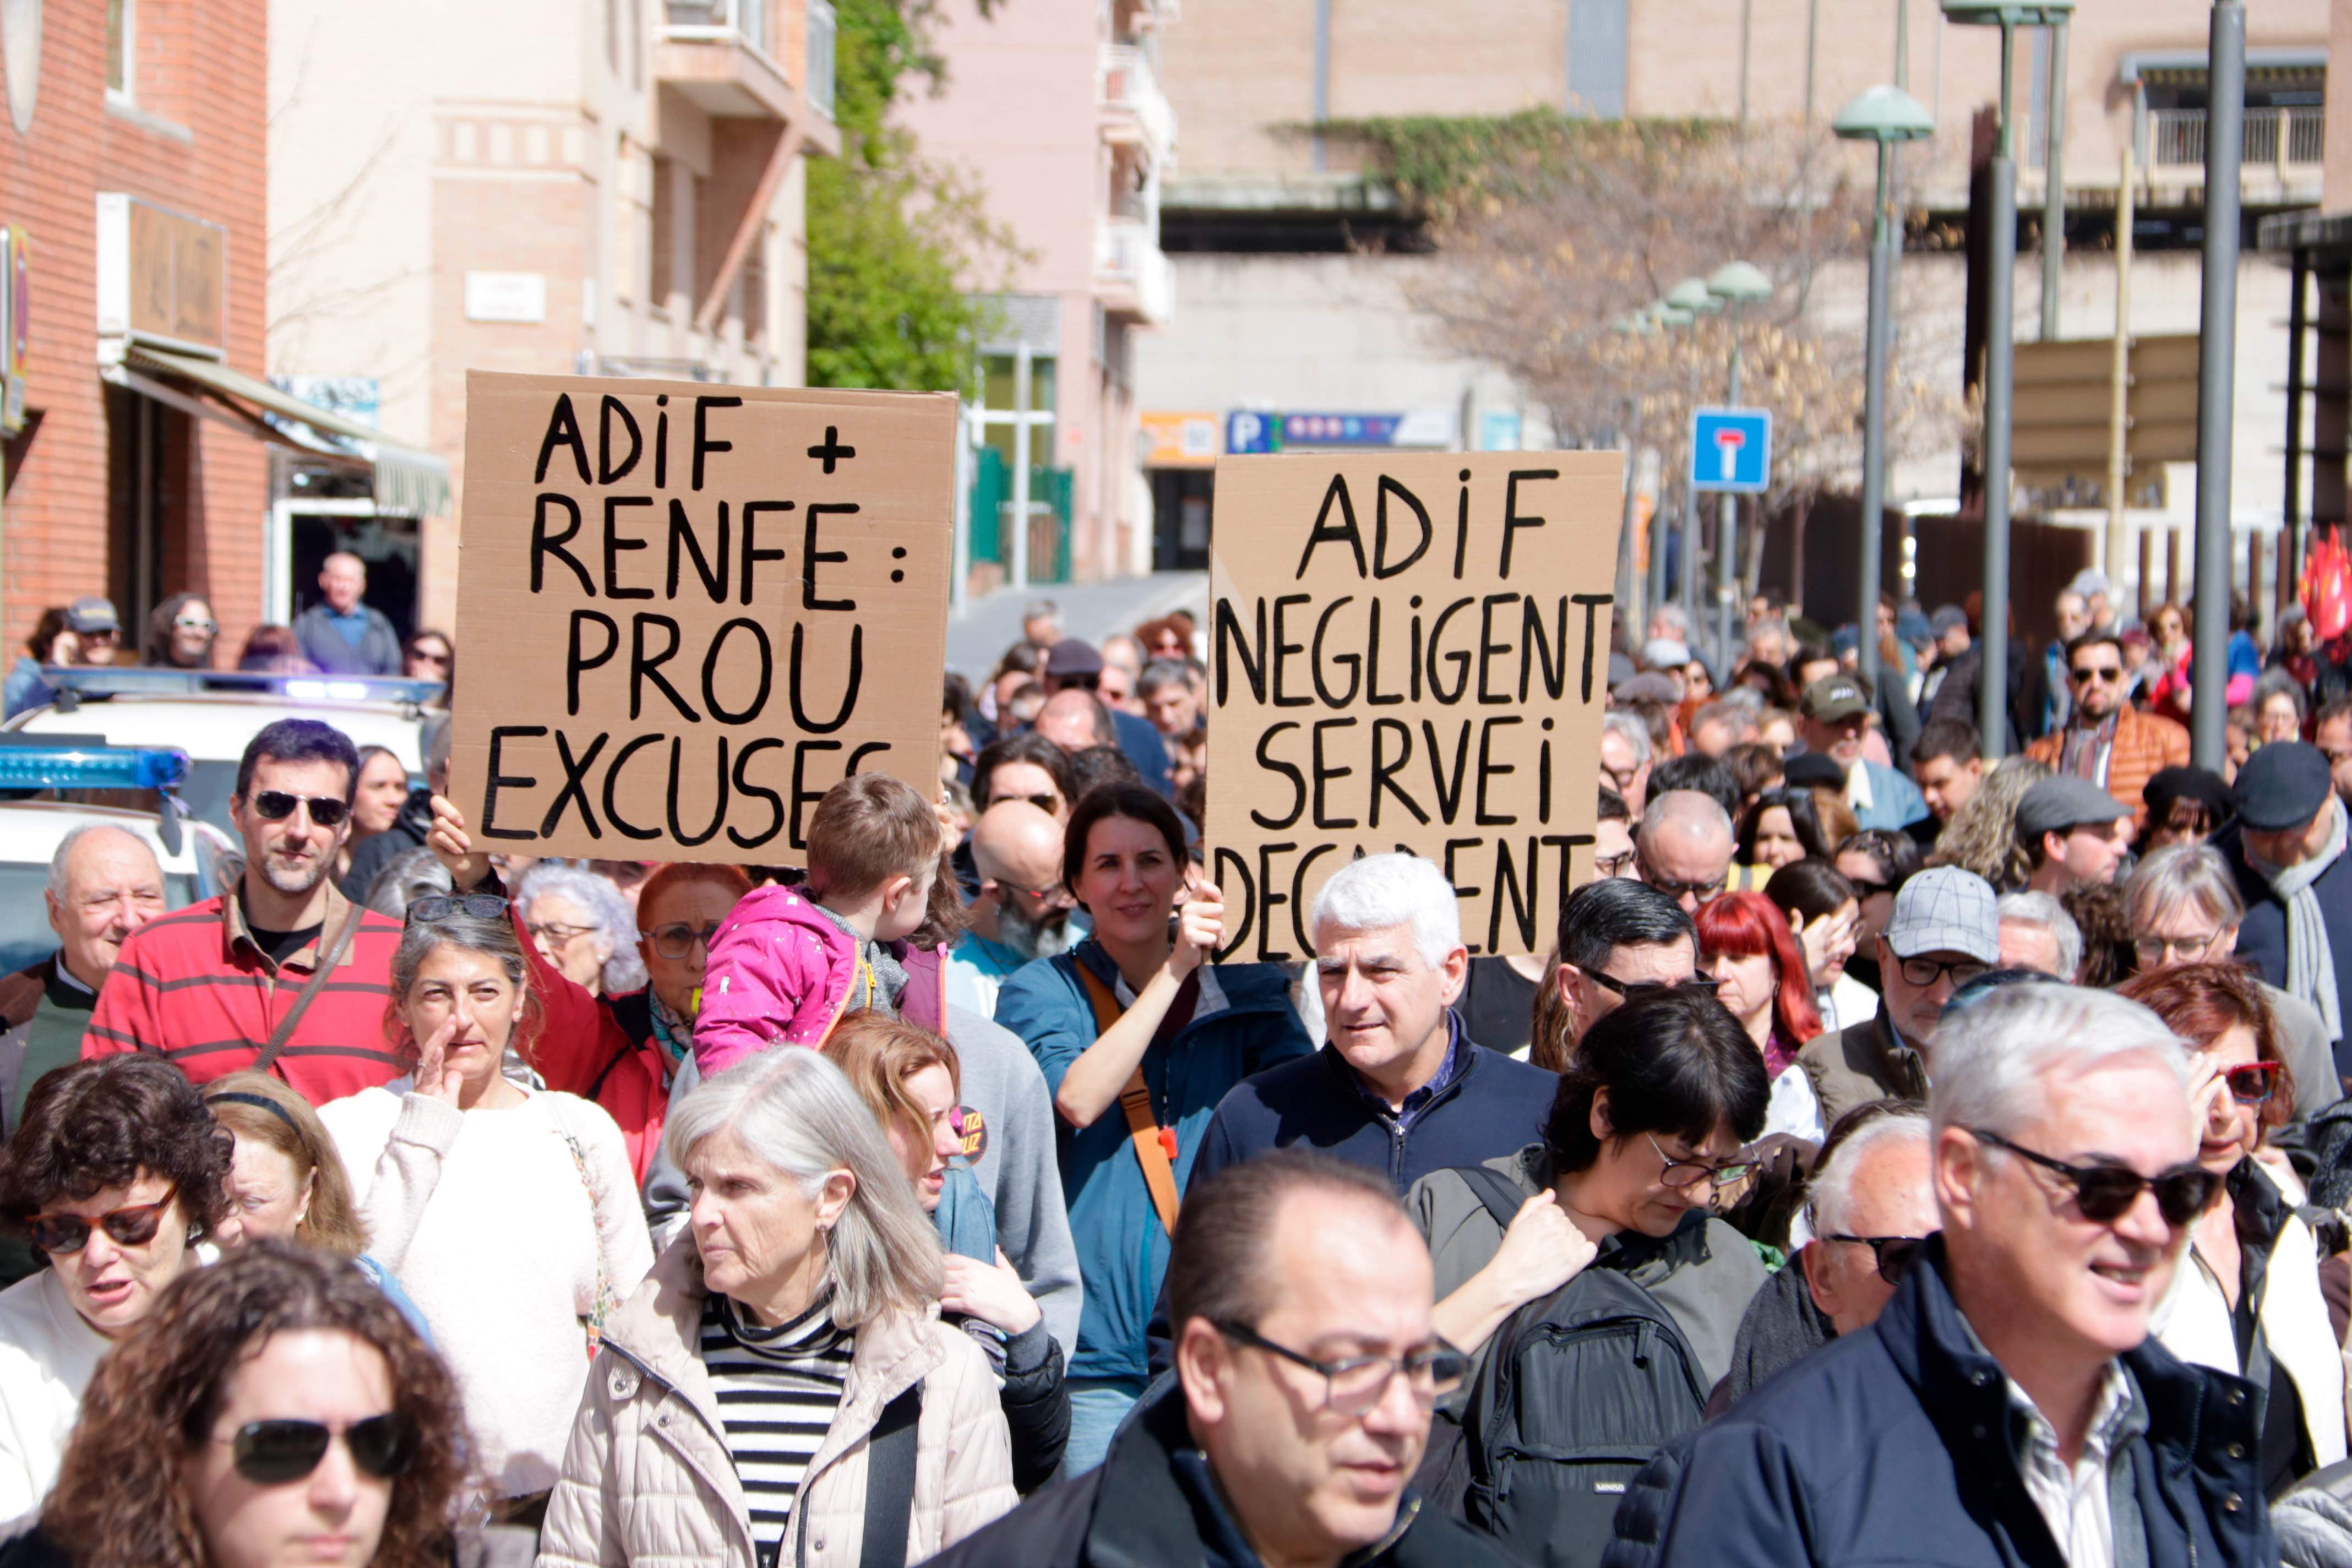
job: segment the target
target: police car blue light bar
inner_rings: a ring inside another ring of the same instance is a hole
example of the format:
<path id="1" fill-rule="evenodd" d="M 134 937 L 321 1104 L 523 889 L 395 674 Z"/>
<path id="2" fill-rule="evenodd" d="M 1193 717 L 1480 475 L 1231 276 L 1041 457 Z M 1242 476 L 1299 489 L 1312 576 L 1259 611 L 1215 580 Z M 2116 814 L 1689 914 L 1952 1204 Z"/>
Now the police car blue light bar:
<path id="1" fill-rule="evenodd" d="M 248 692 L 287 696 L 297 700 L 382 701 L 423 705 L 437 700 L 446 689 L 446 682 L 397 677 L 297 676 L 271 672 L 194 670 L 158 668 L 78 667 L 43 667 L 41 679 L 56 689 L 80 697 L 147 696 Z"/>
<path id="2" fill-rule="evenodd" d="M 187 753 L 175 748 L 64 746 L 12 744 L 0 745 L 0 790 L 98 789 L 132 789 L 169 791 L 185 779 L 190 765 Z"/>

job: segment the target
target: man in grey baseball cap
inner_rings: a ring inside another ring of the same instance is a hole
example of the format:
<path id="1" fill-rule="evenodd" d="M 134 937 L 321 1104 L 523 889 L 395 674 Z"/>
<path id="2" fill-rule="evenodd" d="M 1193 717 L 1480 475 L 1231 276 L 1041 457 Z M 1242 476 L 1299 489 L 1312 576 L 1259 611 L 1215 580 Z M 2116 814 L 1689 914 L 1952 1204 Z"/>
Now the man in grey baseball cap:
<path id="1" fill-rule="evenodd" d="M 1877 946 L 1885 1004 L 1874 1017 L 1813 1039 L 1799 1054 L 1817 1092 L 1825 1126 L 1867 1100 L 1891 1098 L 1924 1101 L 1928 1085 L 1927 1043 L 1954 991 L 2000 962 L 1999 921 L 1995 891 L 1983 879 L 1960 868 L 1940 867 L 1920 872 L 1904 883 Z"/>
<path id="2" fill-rule="evenodd" d="M 1862 828 L 1900 828 L 1927 816 L 1927 808 L 1916 785 L 1895 768 L 1869 760 L 1864 754 L 1873 701 L 1854 677 L 1842 674 L 1818 679 L 1806 689 L 1801 699 L 1801 732 L 1807 750 L 1828 757 L 1843 773 L 1844 798 Z"/>
<path id="3" fill-rule="evenodd" d="M 2032 867 L 2029 889 L 2058 897 L 2078 886 L 2111 884 L 2128 852 L 2133 811 L 2091 778 L 2061 774 L 2034 782 L 2022 797 L 2014 816 L 2016 834 Z"/>

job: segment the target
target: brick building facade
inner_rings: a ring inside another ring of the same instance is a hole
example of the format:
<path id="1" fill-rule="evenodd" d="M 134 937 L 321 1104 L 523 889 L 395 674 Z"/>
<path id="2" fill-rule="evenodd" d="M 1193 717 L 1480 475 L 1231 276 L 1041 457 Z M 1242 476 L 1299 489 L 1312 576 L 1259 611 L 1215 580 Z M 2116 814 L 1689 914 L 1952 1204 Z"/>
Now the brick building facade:
<path id="1" fill-rule="evenodd" d="M 269 462 L 262 441 L 104 381 L 99 351 L 99 194 L 122 193 L 216 232 L 218 353 L 226 366 L 261 374 L 265 321 L 267 0 L 89 0 L 32 8 L 33 26 L 2 28 L 9 113 L 0 116 L 0 223 L 26 234 L 30 304 L 23 390 L 26 428 L 5 445 L 5 500 L 0 503 L 0 629 L 12 659 L 45 606 L 99 592 L 115 599 L 132 647 L 145 605 L 183 588 L 204 593 L 222 625 L 222 647 L 233 654 L 260 615 Z"/>

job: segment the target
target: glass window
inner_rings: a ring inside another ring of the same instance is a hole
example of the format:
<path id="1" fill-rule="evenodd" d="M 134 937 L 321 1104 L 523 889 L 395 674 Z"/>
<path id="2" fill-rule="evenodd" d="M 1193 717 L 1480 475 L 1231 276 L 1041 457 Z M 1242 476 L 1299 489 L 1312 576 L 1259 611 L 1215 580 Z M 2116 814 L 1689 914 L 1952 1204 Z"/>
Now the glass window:
<path id="1" fill-rule="evenodd" d="M 991 354 L 983 356 L 983 405 L 988 411 L 1000 412 L 1012 410 L 1015 405 L 1015 358 L 1010 354 Z"/>
<path id="2" fill-rule="evenodd" d="M 1031 411 L 1052 412 L 1055 406 L 1055 392 L 1057 360 L 1053 356 L 1033 356 L 1031 378 Z"/>
<path id="3" fill-rule="evenodd" d="M 123 96 L 131 95 L 132 78 L 131 66 L 133 45 L 133 0 L 107 0 L 106 12 L 107 34 L 107 89 L 111 93 Z"/>

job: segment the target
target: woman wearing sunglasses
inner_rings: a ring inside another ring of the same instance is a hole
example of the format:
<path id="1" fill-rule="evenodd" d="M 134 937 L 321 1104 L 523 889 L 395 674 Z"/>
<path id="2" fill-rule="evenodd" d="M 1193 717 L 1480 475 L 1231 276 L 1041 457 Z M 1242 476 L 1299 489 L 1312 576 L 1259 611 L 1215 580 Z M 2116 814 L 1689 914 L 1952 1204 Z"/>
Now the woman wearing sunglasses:
<path id="1" fill-rule="evenodd" d="M 104 1352 L 150 1314 L 165 1289 L 197 1264 L 194 1244 L 211 1236 L 226 1214 L 233 1141 L 214 1121 L 196 1089 L 179 1068 L 152 1055 L 126 1055 L 78 1063 L 49 1073 L 35 1087 L 8 1149 L 0 1190 L 0 1215 L 26 1232 L 50 1267 L 0 1294 L 0 1519 L 15 1519 L 37 1507 L 52 1483 L 86 1385 Z"/>
<path id="2" fill-rule="evenodd" d="M 261 1243 L 182 1280 L 98 1371 L 37 1531 L 0 1551 L 4 1568 L 206 1564 L 230 1568 L 299 1563 L 320 1568 L 437 1568 L 452 1561 L 452 1525 L 464 1478 L 465 1443 L 457 1392 L 446 1369 L 381 1294 L 343 1260 L 279 1242 Z"/>
<path id="3" fill-rule="evenodd" d="M 1722 1189 L 1734 1188 L 1751 1173 L 1738 1154 L 1763 1131 L 1769 1089 L 1760 1052 L 1741 1025 L 1711 993 L 1681 987 L 1627 1002 L 1601 1017 L 1582 1037 L 1563 1072 L 1538 1142 L 1475 1168 L 1435 1172 L 1413 1184 L 1406 1204 L 1431 1247 L 1439 1300 L 1432 1319 L 1445 1341 L 1475 1355 L 1513 1312 L 1559 1289 L 1590 1265 L 1616 1271 L 1650 1291 L 1671 1311 L 1698 1357 L 1702 1390 L 1724 1375 L 1739 1318 L 1767 1275 L 1752 1246 L 1709 1212 Z M 1507 1200 L 1514 1215 L 1507 1226 L 1495 1210 Z"/>
<path id="4" fill-rule="evenodd" d="M 184 592 L 168 596 L 149 616 L 143 662 L 152 666 L 201 670 L 212 668 L 218 627 L 209 604 L 201 595 Z"/>
<path id="5" fill-rule="evenodd" d="M 2189 1046 L 2208 1098 L 2198 1163 L 2224 1181 L 2214 1204 L 2192 1222 L 2189 1245 L 2151 1321 L 2152 1334 L 2180 1360 L 2267 1382 L 2268 1398 L 2261 1456 L 2264 1482 L 2273 1496 L 2296 1479 L 2347 1457 L 2346 1378 L 2343 1359 L 2319 1282 L 2319 1245 L 2295 1208 L 2308 1200 L 2303 1184 L 2269 1138 L 2291 1115 L 2294 1086 L 2281 1054 L 2277 1026 L 2257 981 L 2232 963 L 2180 964 L 2131 979 L 2119 993 L 2149 1007 Z"/>
<path id="6" fill-rule="evenodd" d="M 506 1518 L 531 1522 L 554 1480 L 604 1313 L 635 1288 L 651 1263 L 651 1248 L 622 1136 L 611 1118 L 590 1101 L 512 1082 L 500 1069 L 510 1044 L 529 1062 L 539 1016 L 525 955 L 503 899 L 478 894 L 428 898 L 414 902 L 392 964 L 388 1036 L 416 1064 L 409 1077 L 320 1108 L 341 1154 L 374 1255 L 417 1301 L 465 1393 L 478 1468 Z"/>
<path id="7" fill-rule="evenodd" d="M 953 1047 L 940 1036 L 872 1008 L 845 1016 L 822 1047 L 877 1119 L 925 1211 L 931 1215 L 946 1254 L 941 1309 L 982 1346 L 1003 1384 L 1000 1402 L 1009 1428 L 1015 1487 L 1025 1495 L 1051 1479 L 1066 1445 L 1071 1417 L 1061 1350 L 1046 1329 L 1041 1307 L 999 1247 L 994 1209 L 967 1161 L 959 1060 Z"/>

